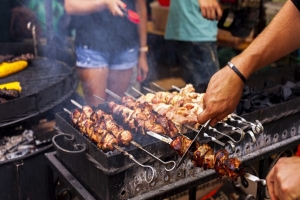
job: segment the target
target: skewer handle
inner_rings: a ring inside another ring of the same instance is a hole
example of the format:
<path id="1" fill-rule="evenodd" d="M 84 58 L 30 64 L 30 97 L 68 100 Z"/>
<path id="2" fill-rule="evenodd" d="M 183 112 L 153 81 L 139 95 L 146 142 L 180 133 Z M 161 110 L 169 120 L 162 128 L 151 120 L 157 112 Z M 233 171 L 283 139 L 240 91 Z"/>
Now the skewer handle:
<path id="1" fill-rule="evenodd" d="M 152 178 L 151 176 L 150 180 L 146 180 L 147 183 L 151 183 L 155 176 L 156 172 L 153 167 L 152 167 L 148 165 L 144 165 L 139 162 L 130 154 L 126 151 L 124 150 L 120 147 L 116 145 L 113 145 L 116 149 L 124 154 L 124 155 L 129 157 L 129 159 L 133 160 L 135 163 L 142 167 L 146 168 L 150 168 L 152 172 Z"/>
<path id="2" fill-rule="evenodd" d="M 131 143 L 145 152 L 149 155 L 156 159 L 157 160 L 162 163 L 166 166 L 172 165 L 171 166 L 173 167 L 169 168 L 165 167 L 166 172 L 167 171 L 171 171 L 175 168 L 176 164 L 176 162 L 175 161 L 171 161 L 165 162 L 160 159 L 151 153 L 149 152 L 140 145 L 134 141 L 131 141 Z"/>

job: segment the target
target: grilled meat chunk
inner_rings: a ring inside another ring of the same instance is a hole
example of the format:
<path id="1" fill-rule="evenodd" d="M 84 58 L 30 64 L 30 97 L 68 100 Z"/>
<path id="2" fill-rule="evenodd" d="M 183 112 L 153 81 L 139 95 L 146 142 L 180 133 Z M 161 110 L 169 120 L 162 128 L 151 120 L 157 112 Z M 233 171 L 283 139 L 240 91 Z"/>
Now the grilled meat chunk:
<path id="1" fill-rule="evenodd" d="M 188 154 L 193 164 L 197 167 L 202 167 L 204 170 L 209 169 L 213 169 L 221 176 L 227 176 L 232 180 L 236 181 L 238 177 L 243 175 L 244 171 L 241 165 L 241 161 L 237 158 L 229 158 L 229 154 L 225 149 L 219 150 L 215 153 L 211 147 L 207 144 L 201 144 L 196 141 Z M 182 156 L 190 145 L 192 141 L 188 138 L 184 136 L 179 136 L 174 139 L 170 145 L 171 148 L 178 153 L 179 156 Z"/>
<path id="2" fill-rule="evenodd" d="M 143 102 L 135 101 L 133 98 L 125 96 L 122 99 L 122 103 L 127 107 L 133 110 L 138 110 L 142 112 L 144 116 L 146 116 L 148 121 L 150 121 L 146 123 L 161 125 L 159 126 L 155 126 L 156 129 L 157 127 L 160 131 L 161 126 L 163 127 L 167 135 L 173 138 L 177 136 L 178 134 L 178 130 L 174 123 L 166 117 L 159 114 L 153 110 L 152 105 L 147 102 Z"/>
<path id="3" fill-rule="evenodd" d="M 0 90 L 0 98 L 2 98 L 6 100 L 11 100 L 17 98 L 21 97 L 20 96 L 20 92 L 16 90 L 12 89 L 9 89 L 9 90 L 5 88 L 1 89 Z"/>

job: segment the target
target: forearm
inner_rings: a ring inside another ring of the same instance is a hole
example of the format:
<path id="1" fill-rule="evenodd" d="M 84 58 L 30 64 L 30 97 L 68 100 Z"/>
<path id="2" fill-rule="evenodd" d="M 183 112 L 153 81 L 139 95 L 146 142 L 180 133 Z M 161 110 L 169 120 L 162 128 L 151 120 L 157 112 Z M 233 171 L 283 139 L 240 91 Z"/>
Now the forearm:
<path id="1" fill-rule="evenodd" d="M 87 14 L 99 11 L 104 9 L 107 7 L 106 2 L 106 0 L 87 0 L 83 2 L 84 1 L 76 0 L 65 0 L 64 6 L 67 13 L 70 14 Z"/>
<path id="2" fill-rule="evenodd" d="M 247 78 L 254 72 L 279 59 L 295 50 L 300 47 L 300 42 L 299 38 L 300 32 L 300 13 L 299 11 L 290 0 L 288 0 L 284 6 L 271 22 L 259 36 L 240 54 L 232 59 L 232 63 L 240 70 L 243 75 Z"/>
<path id="3" fill-rule="evenodd" d="M 147 46 L 147 10 L 145 0 L 136 0 L 136 8 L 137 12 L 140 17 L 140 22 L 138 26 L 139 35 L 139 39 L 140 47 L 143 47 Z"/>

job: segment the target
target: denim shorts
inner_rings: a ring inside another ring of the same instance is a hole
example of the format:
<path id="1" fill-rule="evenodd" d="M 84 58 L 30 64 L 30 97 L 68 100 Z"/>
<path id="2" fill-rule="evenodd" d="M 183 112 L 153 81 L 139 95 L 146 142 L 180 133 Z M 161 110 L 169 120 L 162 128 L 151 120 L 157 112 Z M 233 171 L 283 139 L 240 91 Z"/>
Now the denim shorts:
<path id="1" fill-rule="evenodd" d="M 103 68 L 108 67 L 109 69 L 118 70 L 123 70 L 130 69 L 136 66 L 138 61 L 138 47 L 129 49 L 119 52 L 102 52 L 91 49 L 85 46 L 81 46 L 83 47 L 76 47 L 76 51 L 77 59 L 76 63 L 77 67 L 88 68 Z"/>

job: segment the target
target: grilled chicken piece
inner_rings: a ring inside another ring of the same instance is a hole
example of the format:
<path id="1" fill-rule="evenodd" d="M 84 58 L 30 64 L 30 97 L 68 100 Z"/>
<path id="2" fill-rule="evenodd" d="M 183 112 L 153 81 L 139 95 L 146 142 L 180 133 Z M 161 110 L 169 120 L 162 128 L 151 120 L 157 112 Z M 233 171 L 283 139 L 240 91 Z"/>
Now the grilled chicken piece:
<path id="1" fill-rule="evenodd" d="M 96 110 L 90 117 L 98 123 L 101 122 L 105 123 L 106 129 L 110 132 L 116 137 L 119 142 L 119 144 L 123 145 L 128 146 L 132 140 L 132 136 L 130 132 L 128 130 L 124 130 L 121 126 L 119 126 L 113 118 L 112 115 L 106 114 L 104 111 L 100 110 Z"/>
<path id="2" fill-rule="evenodd" d="M 88 117 L 86 118 L 90 118 L 91 114 L 93 113 L 93 109 L 89 106 L 83 106 L 82 109 L 83 113 Z"/>
<path id="3" fill-rule="evenodd" d="M 146 116 L 148 121 L 147 124 L 156 124 L 154 123 L 161 125 L 165 131 L 163 132 L 169 136 L 173 138 L 177 136 L 178 134 L 178 130 L 174 123 L 166 117 L 159 114 L 153 110 L 152 105 L 146 102 L 143 102 L 135 101 L 133 98 L 125 96 L 122 99 L 122 103 L 129 108 L 133 110 L 141 110 L 144 115 Z M 161 131 L 161 127 L 157 126 L 153 127 L 153 129 L 159 129 L 159 131 Z"/>
<path id="4" fill-rule="evenodd" d="M 191 157 L 191 159 L 194 165 L 198 167 L 203 167 L 203 169 L 214 169 L 214 164 L 215 164 L 214 160 L 214 156 L 213 149 L 207 144 L 199 145 L 201 144 L 199 144 L 196 150 L 197 151 L 194 151 Z"/>
<path id="5" fill-rule="evenodd" d="M 193 164 L 197 167 L 202 167 L 204 170 L 209 169 L 213 169 L 221 176 L 227 176 L 232 180 L 236 181 L 238 177 L 243 175 L 244 171 L 241 165 L 241 161 L 237 158 L 230 158 L 226 149 L 218 150 L 214 155 L 213 149 L 207 144 L 201 144 L 196 141 L 188 154 Z M 191 145 L 192 140 L 184 136 L 179 136 L 174 139 L 170 145 L 171 148 L 177 152 L 179 156 L 183 156 L 187 149 Z"/>
<path id="6" fill-rule="evenodd" d="M 188 138 L 183 136 L 179 136 L 175 138 L 170 145 L 171 149 L 175 150 L 178 154 L 179 156 L 183 156 L 183 155 L 186 151 L 187 149 L 190 145 L 192 141 Z"/>
<path id="7" fill-rule="evenodd" d="M 104 128 L 106 128 L 104 123 L 97 124 L 91 120 L 90 119 L 86 119 L 78 122 L 78 126 L 79 130 L 93 141 L 97 143 L 97 146 L 103 150 L 104 151 L 109 151 L 114 150 L 114 145 L 116 145 L 118 144 L 118 140 L 111 134 Z"/>
<path id="8" fill-rule="evenodd" d="M 148 118 L 143 112 L 141 108 L 137 108 L 133 110 L 123 105 L 120 105 L 113 102 L 109 102 L 108 107 L 110 108 L 110 112 L 115 116 L 122 119 L 123 123 L 125 124 L 131 129 L 137 132 L 137 131 L 141 132 L 145 135 L 145 131 L 151 131 L 155 132 L 159 134 L 166 134 L 164 128 L 160 125 L 154 122 L 155 121 L 148 120 Z"/>
<path id="9" fill-rule="evenodd" d="M 228 152 L 224 149 L 216 152 L 216 156 L 215 167 L 216 172 L 222 176 L 227 175 L 230 179 L 235 180 L 241 175 L 245 172 L 244 171 L 240 166 L 241 162 L 239 159 L 235 158 L 228 158 Z"/>

